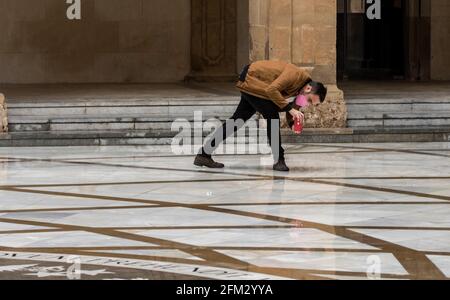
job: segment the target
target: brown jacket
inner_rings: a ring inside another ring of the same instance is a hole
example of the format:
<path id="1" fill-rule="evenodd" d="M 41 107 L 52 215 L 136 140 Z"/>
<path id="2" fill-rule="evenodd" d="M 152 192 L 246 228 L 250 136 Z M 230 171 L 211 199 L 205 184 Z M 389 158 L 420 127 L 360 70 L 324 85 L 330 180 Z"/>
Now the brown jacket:
<path id="1" fill-rule="evenodd" d="M 245 81 L 239 81 L 237 84 L 237 88 L 242 92 L 265 99 L 271 100 L 281 109 L 285 108 L 289 103 L 288 99 L 297 95 L 300 90 L 307 82 L 311 80 L 309 73 L 293 64 L 280 61 L 272 61 L 264 60 L 252 63 L 249 68 Z"/>

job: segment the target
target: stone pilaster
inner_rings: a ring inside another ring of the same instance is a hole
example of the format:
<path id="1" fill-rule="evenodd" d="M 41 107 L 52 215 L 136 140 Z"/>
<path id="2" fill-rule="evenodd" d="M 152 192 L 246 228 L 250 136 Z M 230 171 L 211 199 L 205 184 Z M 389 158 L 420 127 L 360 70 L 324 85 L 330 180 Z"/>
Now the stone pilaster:
<path id="1" fill-rule="evenodd" d="M 7 112 L 6 101 L 4 95 L 0 93 L 0 133 L 9 131 L 8 130 Z"/>
<path id="2" fill-rule="evenodd" d="M 191 72 L 186 78 L 186 80 L 206 81 L 232 81 L 236 79 L 237 41 L 237 0 L 191 0 L 191 12 L 192 16 L 191 27 Z"/>
<path id="3" fill-rule="evenodd" d="M 304 111 L 308 120 L 306 126 L 312 128 L 333 127 L 337 128 L 346 127 L 347 112 L 343 92 L 336 87 L 336 43 L 337 21 L 337 5 L 336 0 L 250 0 L 250 57 L 252 61 L 264 59 L 288 61 L 310 70 L 314 80 L 325 82 L 329 89 L 329 94 L 325 103 L 317 108 L 309 108 Z"/>
<path id="4" fill-rule="evenodd" d="M 269 35 L 268 31 L 269 15 L 269 8 L 270 0 L 249 0 L 249 30 L 250 42 L 249 40 L 250 61 L 264 60 L 269 58 Z"/>

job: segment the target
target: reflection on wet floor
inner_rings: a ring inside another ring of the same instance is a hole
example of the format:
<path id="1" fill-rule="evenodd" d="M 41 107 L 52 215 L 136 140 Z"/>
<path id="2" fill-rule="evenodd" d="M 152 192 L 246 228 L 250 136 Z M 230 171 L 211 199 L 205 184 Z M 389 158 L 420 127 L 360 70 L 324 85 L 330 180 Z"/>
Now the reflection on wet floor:
<path id="1" fill-rule="evenodd" d="M 445 279 L 450 277 L 450 178 L 449 143 L 414 144 L 344 144 L 287 146 L 287 160 L 292 172 L 286 174 L 272 171 L 266 156 L 224 155 L 217 158 L 227 166 L 224 170 L 199 169 L 192 165 L 193 156 L 171 156 L 168 148 L 158 147 L 0 148 L 0 248 L 2 277 L 21 278 L 41 267 L 45 269 L 61 262 L 61 257 L 76 255 L 86 266 L 89 278 L 156 278 L 271 279 L 347 279 L 351 278 L 412 279 Z M 122 268 L 111 268 L 112 261 L 120 261 Z M 113 273 L 95 273 L 98 268 Z M 57 272 L 48 277 L 59 276 Z"/>

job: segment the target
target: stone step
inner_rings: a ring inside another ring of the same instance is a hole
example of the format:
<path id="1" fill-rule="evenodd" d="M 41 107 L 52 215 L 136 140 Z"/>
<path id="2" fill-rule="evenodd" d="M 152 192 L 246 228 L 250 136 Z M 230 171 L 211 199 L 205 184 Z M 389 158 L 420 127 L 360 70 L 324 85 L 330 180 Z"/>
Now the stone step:
<path id="1" fill-rule="evenodd" d="M 362 113 L 372 112 L 387 113 L 397 112 L 398 113 L 423 113 L 445 111 L 450 111 L 450 103 L 438 103 L 431 105 L 423 103 L 411 104 L 380 104 L 382 105 L 374 104 L 347 104 L 348 113 L 351 115 L 358 115 Z"/>
<path id="2" fill-rule="evenodd" d="M 8 103 L 13 108 L 21 108 L 56 107 L 79 107 L 102 106 L 106 107 L 127 106 L 171 106 L 194 105 L 216 105 L 230 103 L 238 103 L 240 99 L 238 95 L 228 96 L 220 96 L 214 95 L 210 97 L 200 96 L 193 97 L 189 96 L 184 97 L 156 97 L 152 96 L 144 97 L 127 96 L 122 98 L 111 99 L 103 97 L 83 97 L 77 96 L 73 98 L 64 97 L 64 99 L 60 99 L 56 97 L 49 99 L 51 98 L 33 100 L 22 97 L 20 100 L 16 99 L 10 99 Z"/>
<path id="3" fill-rule="evenodd" d="M 414 113 L 398 112 L 366 112 L 355 115 L 349 116 L 348 119 L 360 120 L 367 119 L 429 119 L 446 118 L 450 118 L 450 111 L 442 111 L 438 112 L 418 112 Z"/>
<path id="4" fill-rule="evenodd" d="M 86 132 L 62 131 L 60 132 L 13 132 L 0 135 L 0 146 L 18 147 L 23 146 L 88 146 L 111 145 L 171 145 L 173 140 L 174 133 L 170 136 L 160 131 L 94 131 Z M 306 129 L 302 135 L 295 135 L 289 130 L 282 130 L 283 135 L 282 139 L 284 143 L 355 143 L 362 142 L 366 143 L 387 142 L 450 142 L 450 126 L 444 127 L 423 127 L 395 128 L 363 127 L 356 129 Z M 236 139 L 238 144 L 255 144 L 266 145 L 265 134 L 258 137 L 247 136 Z M 191 139 L 191 142 L 197 144 L 196 139 Z"/>
<path id="5" fill-rule="evenodd" d="M 224 106 L 179 106 L 167 107 L 159 106 L 125 107 L 100 107 L 78 108 L 71 107 L 61 108 L 36 108 L 12 109 L 8 107 L 8 113 L 9 117 L 31 116 L 56 117 L 63 115 L 78 116 L 90 116 L 95 117 L 99 115 L 106 115 L 114 117 L 144 114 L 148 116 L 155 116 L 173 119 L 181 117 L 187 117 L 192 115 L 196 112 L 202 112 L 202 114 L 209 116 L 231 116 L 234 112 L 236 108 L 236 105 Z"/>
<path id="6" fill-rule="evenodd" d="M 432 112 L 410 113 L 374 113 L 374 112 L 357 115 L 349 115 L 348 120 L 348 126 L 353 128 L 370 126 L 393 127 L 406 126 L 404 127 L 419 126 L 450 126 L 450 111 L 442 111 L 440 112 Z"/>
<path id="7" fill-rule="evenodd" d="M 148 130 L 142 131 L 136 130 L 132 131 L 114 130 L 109 131 L 51 131 L 29 132 L 12 132 L 0 135 L 0 146 L 60 146 L 115 145 L 171 145 L 174 139 L 190 144 L 198 142 L 201 143 L 212 133 L 208 131 L 196 130 L 182 133 L 162 130 Z M 267 132 L 264 128 L 254 130 L 242 130 L 238 131 L 237 135 L 228 139 L 225 144 L 235 143 L 238 144 L 259 144 L 257 143 L 267 144 Z"/>
<path id="8" fill-rule="evenodd" d="M 395 127 L 396 126 L 390 127 L 377 127 L 370 126 L 364 127 L 352 128 L 353 134 L 387 134 L 395 133 L 410 134 L 426 134 L 424 133 L 437 134 L 450 132 L 450 126 L 417 126 L 401 127 L 403 126 Z"/>
<path id="9" fill-rule="evenodd" d="M 204 123 L 208 120 L 211 125 L 219 124 L 228 118 L 202 114 L 198 115 L 193 114 L 184 118 L 175 118 L 141 115 L 127 116 L 123 115 L 119 116 L 108 116 L 108 115 L 92 117 L 93 116 L 77 116 L 73 115 L 53 117 L 45 116 L 12 116 L 9 120 L 9 128 L 11 132 L 34 131 L 87 131 L 98 130 L 102 131 L 111 130 L 164 130 L 169 131 L 173 128 L 178 128 L 185 125 L 187 121 L 191 126 L 195 126 L 194 121 Z M 255 125 L 256 127 L 256 115 L 250 120 L 255 121 L 254 124 L 247 123 L 248 126 Z"/>
<path id="10" fill-rule="evenodd" d="M 393 97 L 392 93 L 387 99 L 382 93 L 379 97 L 374 97 L 372 93 L 365 98 L 359 93 L 357 98 L 347 94 L 346 100 L 349 118 L 361 118 L 361 114 L 372 113 L 429 113 L 445 111 L 450 111 L 450 95 L 444 94 L 438 96 L 425 98 L 421 96 L 416 96 L 413 92 L 410 96 L 406 97 L 403 93 L 397 97 Z"/>
<path id="11" fill-rule="evenodd" d="M 11 102 L 8 106 L 8 112 L 9 116 L 58 116 L 65 115 L 90 116 L 105 115 L 114 116 L 144 114 L 151 116 L 168 117 L 173 118 L 173 117 L 193 115 L 194 112 L 201 111 L 205 114 L 223 116 L 232 114 L 239 101 L 239 97 L 215 97 L 211 99 L 183 99 L 134 99 L 121 101 L 117 100 L 112 101 L 98 100 L 62 101 L 56 101 L 37 102 L 29 101 Z"/>
<path id="12" fill-rule="evenodd" d="M 351 104 L 412 104 L 416 104 L 423 103 L 427 104 L 450 103 L 450 95 L 446 94 L 442 94 L 437 96 L 431 96 L 423 97 L 423 93 L 418 97 L 414 96 L 413 94 L 407 97 L 403 94 L 399 95 L 398 97 L 394 97 L 390 92 L 388 97 L 386 93 L 382 92 L 379 96 L 375 96 L 372 94 L 370 94 L 365 97 L 358 93 L 358 97 L 353 96 L 346 92 L 345 96 L 346 103 Z"/>
<path id="13" fill-rule="evenodd" d="M 373 112 L 403 112 L 407 113 L 414 112 L 427 112 L 446 111 L 450 111 L 450 103 L 440 103 L 431 105 L 423 103 L 416 104 L 384 104 L 380 105 L 376 104 L 348 104 L 347 108 L 350 113 Z"/>
<path id="14" fill-rule="evenodd" d="M 402 127 L 421 126 L 425 128 L 432 126 L 450 126 L 450 118 L 448 119 L 416 119 L 418 120 L 410 119 L 370 119 L 352 120 L 348 120 L 347 124 L 349 128 L 370 127 Z"/>
<path id="15" fill-rule="evenodd" d="M 391 104 L 393 103 L 387 104 L 361 104 L 347 104 L 347 110 L 349 115 L 355 115 L 357 116 L 366 113 L 379 113 L 400 112 L 413 112 L 412 104 Z"/>
<path id="16" fill-rule="evenodd" d="M 217 116 L 202 113 L 200 114 L 194 114 L 186 115 L 184 118 L 180 117 L 154 116 L 145 114 L 140 114 L 128 115 L 124 114 L 118 115 L 112 115 L 104 114 L 88 116 L 84 115 L 70 115 L 48 116 L 10 116 L 9 119 L 10 123 L 24 124 L 29 123 L 45 123 L 49 122 L 58 123 L 73 123 L 118 122 L 163 122 L 184 121 L 186 120 L 191 122 L 195 120 L 204 122 L 213 119 Z M 217 119 L 222 120 L 227 119 L 227 117 L 220 117 Z"/>

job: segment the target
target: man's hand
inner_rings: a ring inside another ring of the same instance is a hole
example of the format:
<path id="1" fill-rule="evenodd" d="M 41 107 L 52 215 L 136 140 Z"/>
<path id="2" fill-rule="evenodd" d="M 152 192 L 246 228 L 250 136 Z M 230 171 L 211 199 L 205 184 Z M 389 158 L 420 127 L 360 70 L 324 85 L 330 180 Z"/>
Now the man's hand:
<path id="1" fill-rule="evenodd" d="M 293 109 L 292 108 L 289 112 L 293 117 L 295 119 L 300 119 L 303 123 L 304 121 L 304 117 L 305 119 L 303 112 L 302 114 L 299 110 Z"/>

